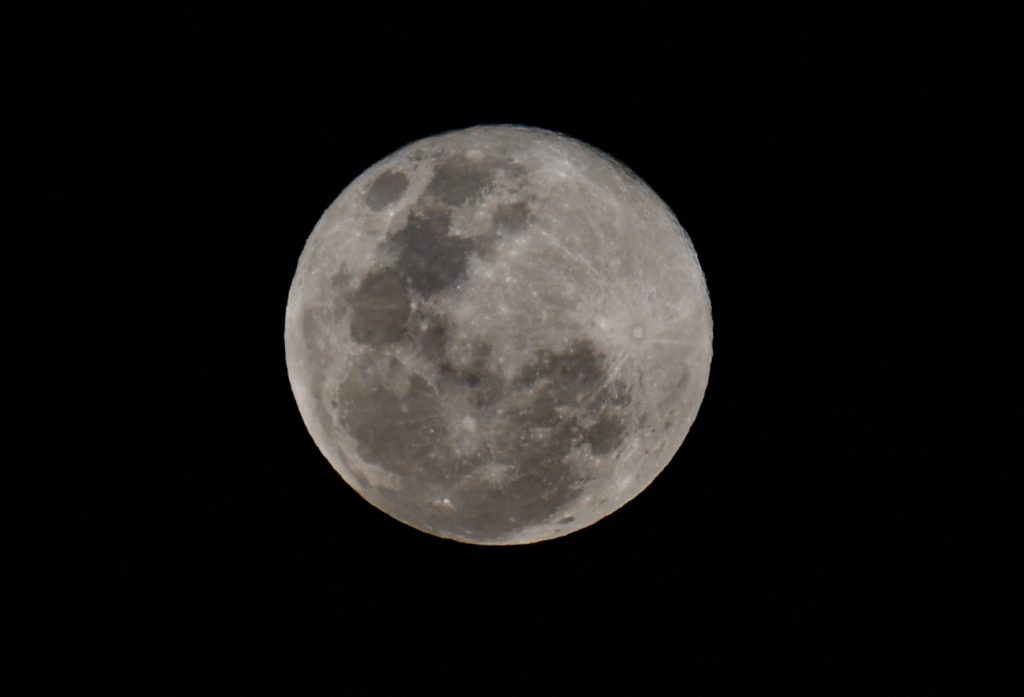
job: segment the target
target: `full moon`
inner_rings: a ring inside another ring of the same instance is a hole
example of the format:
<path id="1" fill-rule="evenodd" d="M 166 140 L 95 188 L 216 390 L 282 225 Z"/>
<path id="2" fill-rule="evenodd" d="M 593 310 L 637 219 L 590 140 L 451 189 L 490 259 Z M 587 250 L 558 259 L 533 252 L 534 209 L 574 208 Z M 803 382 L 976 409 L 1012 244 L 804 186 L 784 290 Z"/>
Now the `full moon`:
<path id="1" fill-rule="evenodd" d="M 478 126 L 429 137 L 402 147 L 358 176 L 323 213 L 304 246 L 288 295 L 284 333 L 287 371 L 299 411 L 317 447 L 347 483 L 376 508 L 415 528 L 443 538 L 484 545 L 524 544 L 564 536 L 606 517 L 643 491 L 673 458 L 693 423 L 707 386 L 712 352 L 711 308 L 703 273 L 690 239 L 667 205 L 630 169 L 605 153 L 567 136 L 535 127 Z"/>

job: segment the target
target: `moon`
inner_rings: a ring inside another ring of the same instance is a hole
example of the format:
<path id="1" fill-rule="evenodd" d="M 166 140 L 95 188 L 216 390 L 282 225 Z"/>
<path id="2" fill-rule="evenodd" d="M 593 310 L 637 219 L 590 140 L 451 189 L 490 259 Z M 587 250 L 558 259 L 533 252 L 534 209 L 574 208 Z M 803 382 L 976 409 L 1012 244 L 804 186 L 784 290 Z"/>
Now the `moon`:
<path id="1" fill-rule="evenodd" d="M 318 448 L 346 482 L 368 502 L 403 523 L 442 538 L 483 545 L 525 544 L 563 536 L 595 523 L 640 494 L 671 461 L 693 423 L 708 383 L 712 351 L 711 307 L 704 276 L 689 237 L 666 204 L 629 168 L 600 150 L 565 135 L 533 127 L 502 125 L 452 131 L 410 143 L 367 169 L 326 209 L 305 244 L 288 294 L 284 331 L 287 372 L 301 416 Z"/>

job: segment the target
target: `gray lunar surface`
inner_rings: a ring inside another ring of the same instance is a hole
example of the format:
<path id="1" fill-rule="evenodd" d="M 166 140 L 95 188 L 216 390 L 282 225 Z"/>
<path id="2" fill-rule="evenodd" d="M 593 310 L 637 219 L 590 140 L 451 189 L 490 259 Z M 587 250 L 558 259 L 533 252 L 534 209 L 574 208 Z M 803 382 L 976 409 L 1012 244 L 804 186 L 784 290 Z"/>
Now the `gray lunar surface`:
<path id="1" fill-rule="evenodd" d="M 607 516 L 646 488 L 676 454 L 694 420 L 707 386 L 712 352 L 711 308 L 704 278 L 690 240 L 670 210 L 646 184 L 619 162 L 580 141 L 548 131 L 518 126 L 483 126 L 436 135 L 407 145 L 366 170 L 325 211 L 303 248 L 288 297 L 285 325 L 286 363 L 291 386 L 304 422 L 319 449 L 349 485 L 374 506 L 406 524 L 437 536 L 478 544 L 521 544 L 565 535 Z"/>

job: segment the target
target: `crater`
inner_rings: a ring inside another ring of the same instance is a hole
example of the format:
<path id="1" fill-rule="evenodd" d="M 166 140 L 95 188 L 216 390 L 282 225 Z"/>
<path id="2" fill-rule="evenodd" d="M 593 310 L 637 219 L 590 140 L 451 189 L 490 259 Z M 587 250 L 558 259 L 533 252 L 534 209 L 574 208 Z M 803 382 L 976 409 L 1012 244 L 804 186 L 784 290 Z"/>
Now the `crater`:
<path id="1" fill-rule="evenodd" d="M 387 171 L 377 177 L 365 195 L 366 204 L 374 211 L 379 211 L 398 200 L 407 188 L 409 184 L 409 179 L 404 173 L 395 171 Z"/>

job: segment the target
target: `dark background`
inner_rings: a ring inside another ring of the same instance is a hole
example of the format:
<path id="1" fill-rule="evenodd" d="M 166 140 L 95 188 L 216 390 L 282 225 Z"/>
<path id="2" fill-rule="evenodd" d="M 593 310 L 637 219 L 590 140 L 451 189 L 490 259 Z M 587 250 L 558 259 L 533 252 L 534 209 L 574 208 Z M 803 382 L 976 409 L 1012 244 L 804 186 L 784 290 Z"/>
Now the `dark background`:
<path id="1" fill-rule="evenodd" d="M 1016 122 L 1009 109 L 1020 83 L 1009 54 L 1015 31 L 998 17 L 871 14 L 852 8 L 812 16 L 769 13 L 714 17 L 699 3 L 672 17 L 624 7 L 607 14 L 483 4 L 452 14 L 388 8 L 378 16 L 298 17 L 261 12 L 214 18 L 202 13 L 38 15 L 9 24 L 10 163 L 26 186 L 11 203 L 24 216 L 7 242 L 16 276 L 13 321 L 28 356 L 13 372 L 25 446 L 11 468 L 15 690 L 30 695 L 69 681 L 86 692 L 128 690 L 244 693 L 259 690 L 437 694 L 443 691 L 550 694 L 584 689 L 857 693 L 902 692 L 964 673 L 979 681 L 1011 659 L 1013 643 L 996 640 L 1014 550 L 994 542 L 1008 524 L 1015 387 L 989 370 L 1014 356 L 1010 241 L 1018 229 L 1019 167 L 1002 137 Z M 315 448 L 293 402 L 284 365 L 282 313 L 302 244 L 323 210 L 366 167 L 413 139 L 480 123 L 519 123 L 566 132 L 624 161 L 668 203 L 690 234 L 707 277 L 716 332 L 710 385 L 696 422 L 676 459 L 645 493 L 605 521 L 565 538 L 525 547 L 482 548 L 435 539 L 389 519 L 350 490 Z"/>

